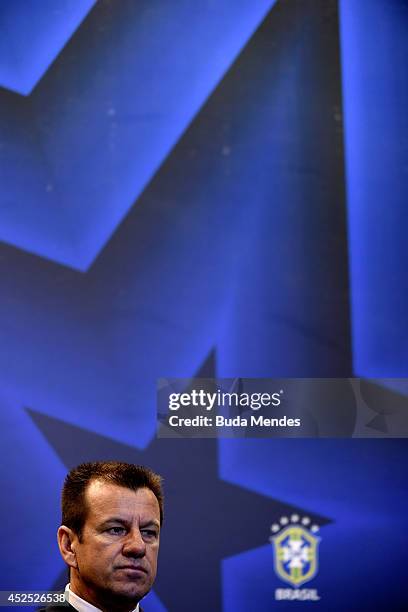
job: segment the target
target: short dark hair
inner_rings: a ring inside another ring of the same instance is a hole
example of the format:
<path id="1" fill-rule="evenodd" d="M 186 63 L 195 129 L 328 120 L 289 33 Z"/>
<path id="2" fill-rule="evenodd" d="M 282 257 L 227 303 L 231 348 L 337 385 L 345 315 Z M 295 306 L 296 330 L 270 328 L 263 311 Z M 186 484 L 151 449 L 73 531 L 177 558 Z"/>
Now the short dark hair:
<path id="1" fill-rule="evenodd" d="M 91 481 L 97 480 L 127 488 L 135 491 L 141 488 L 148 488 L 153 492 L 157 499 L 160 511 L 160 525 L 163 521 L 163 499 L 162 480 L 161 476 L 144 466 L 115 461 L 100 461 L 83 463 L 72 469 L 65 478 L 61 499 L 62 515 L 62 524 L 70 528 L 80 537 L 86 520 L 88 509 L 86 504 L 85 495 L 86 490 Z"/>

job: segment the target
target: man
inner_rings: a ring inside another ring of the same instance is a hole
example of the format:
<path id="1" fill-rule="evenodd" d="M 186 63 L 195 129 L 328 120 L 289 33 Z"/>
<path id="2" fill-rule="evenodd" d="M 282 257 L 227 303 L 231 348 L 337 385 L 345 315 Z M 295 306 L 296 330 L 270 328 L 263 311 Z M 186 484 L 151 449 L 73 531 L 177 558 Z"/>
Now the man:
<path id="1" fill-rule="evenodd" d="M 62 492 L 62 524 L 58 530 L 58 541 L 60 552 L 69 569 L 70 581 L 66 588 L 66 595 L 70 609 L 80 612 L 143 612 L 138 603 L 150 591 L 156 576 L 160 531 L 163 519 L 163 495 L 161 477 L 145 467 L 119 462 L 94 462 L 79 465 L 67 475 Z M 49 612 L 55 610 L 64 611 L 64 607 L 50 606 L 44 609 Z"/>

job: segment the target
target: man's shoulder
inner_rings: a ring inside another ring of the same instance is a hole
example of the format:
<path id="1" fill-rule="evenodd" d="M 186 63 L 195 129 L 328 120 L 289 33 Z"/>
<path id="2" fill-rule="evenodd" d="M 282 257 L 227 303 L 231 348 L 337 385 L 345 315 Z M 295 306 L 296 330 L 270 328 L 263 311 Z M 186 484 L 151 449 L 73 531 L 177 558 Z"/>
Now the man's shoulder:
<path id="1" fill-rule="evenodd" d="M 68 610 L 76 610 L 71 605 L 67 603 L 67 604 L 57 606 L 53 605 L 39 609 L 38 608 L 37 612 L 64 612 Z M 139 612 L 143 612 L 143 610 L 139 605 Z"/>

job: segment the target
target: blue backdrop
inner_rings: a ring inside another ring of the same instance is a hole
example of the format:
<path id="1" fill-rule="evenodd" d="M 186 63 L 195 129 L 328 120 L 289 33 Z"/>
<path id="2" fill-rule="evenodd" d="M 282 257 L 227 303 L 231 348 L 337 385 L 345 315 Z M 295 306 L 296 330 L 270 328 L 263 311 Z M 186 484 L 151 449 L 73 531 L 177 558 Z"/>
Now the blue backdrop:
<path id="1" fill-rule="evenodd" d="M 155 438 L 155 393 L 157 377 L 275 377 L 408 376 L 408 290 L 406 270 L 408 139 L 406 58 L 408 51 L 408 2 L 404 0 L 240 0 L 177 2 L 134 0 L 3 0 L 0 6 L 0 405 L 2 554 L 0 590 L 61 588 L 67 576 L 56 546 L 55 533 L 59 520 L 59 493 L 66 470 L 84 460 L 111 458 L 149 464 L 165 476 L 167 500 L 158 579 L 144 606 L 146 611 L 263 611 L 316 606 L 319 610 L 404 610 L 408 500 L 405 470 L 408 448 L 405 440 L 168 440 Z M 276 602 L 274 589 L 286 587 L 275 573 L 269 526 L 293 511 L 320 524 L 320 561 L 318 575 L 305 586 L 319 590 L 319 602 Z"/>

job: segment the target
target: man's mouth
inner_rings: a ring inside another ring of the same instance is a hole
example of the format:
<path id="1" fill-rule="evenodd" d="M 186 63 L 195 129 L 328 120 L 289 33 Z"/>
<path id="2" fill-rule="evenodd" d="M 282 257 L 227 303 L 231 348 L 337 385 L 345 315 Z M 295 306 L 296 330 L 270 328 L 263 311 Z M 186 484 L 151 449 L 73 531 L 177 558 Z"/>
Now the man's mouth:
<path id="1" fill-rule="evenodd" d="M 136 565 L 138 566 L 132 565 L 122 565 L 124 566 L 119 566 L 115 569 L 120 570 L 122 570 L 130 573 L 134 573 L 135 575 L 140 574 L 148 574 L 148 573 L 147 569 L 142 566 Z"/>

